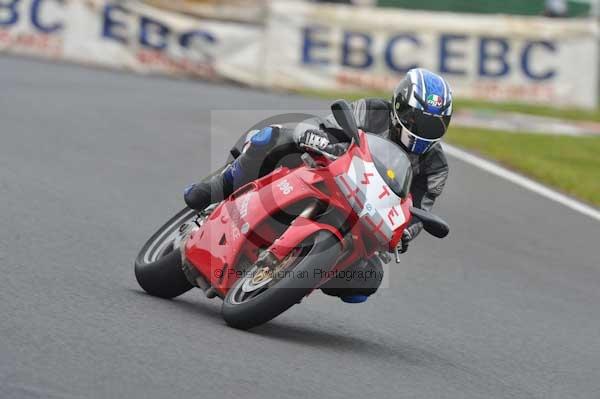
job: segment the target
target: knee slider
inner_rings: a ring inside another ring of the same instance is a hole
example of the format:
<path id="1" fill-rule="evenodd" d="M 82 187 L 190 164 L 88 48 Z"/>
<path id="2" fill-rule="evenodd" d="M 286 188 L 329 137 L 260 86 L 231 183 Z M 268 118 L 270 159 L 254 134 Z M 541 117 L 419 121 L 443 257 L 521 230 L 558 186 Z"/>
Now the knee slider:
<path id="1" fill-rule="evenodd" d="M 272 143 L 276 138 L 278 131 L 278 127 L 274 126 L 269 126 L 263 128 L 251 137 L 250 142 L 252 146 L 265 147 Z"/>

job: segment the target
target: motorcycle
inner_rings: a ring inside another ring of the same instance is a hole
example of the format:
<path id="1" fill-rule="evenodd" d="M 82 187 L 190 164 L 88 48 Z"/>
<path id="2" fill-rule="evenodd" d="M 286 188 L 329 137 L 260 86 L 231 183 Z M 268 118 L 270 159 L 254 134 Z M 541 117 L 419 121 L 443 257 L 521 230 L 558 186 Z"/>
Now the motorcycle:
<path id="1" fill-rule="evenodd" d="M 164 298 L 174 298 L 195 287 L 202 289 L 208 298 L 222 297 L 222 315 L 226 323 L 234 328 L 247 329 L 263 324 L 287 310 L 357 261 L 377 255 L 389 263 L 394 252 L 399 263 L 398 242 L 413 216 L 421 220 L 426 231 L 438 238 L 444 238 L 449 232 L 449 225 L 438 217 L 413 206 L 410 192 L 412 169 L 406 153 L 396 144 L 379 136 L 366 133 L 356 127 L 349 103 L 339 99 L 332 106 L 333 115 L 351 144 L 343 155 L 336 156 L 317 150 L 302 155 L 303 164 L 294 168 L 281 166 L 269 174 L 243 186 L 223 201 L 199 213 L 187 208 L 175 215 L 146 242 L 135 261 L 135 273 L 138 283 L 149 294 Z"/>

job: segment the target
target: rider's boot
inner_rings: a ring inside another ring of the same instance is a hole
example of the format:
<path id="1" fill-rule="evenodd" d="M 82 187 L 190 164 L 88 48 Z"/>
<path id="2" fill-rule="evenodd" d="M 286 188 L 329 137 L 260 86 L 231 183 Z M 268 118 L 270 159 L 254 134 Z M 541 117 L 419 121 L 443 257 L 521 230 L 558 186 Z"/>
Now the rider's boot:
<path id="1" fill-rule="evenodd" d="M 361 303 L 366 301 L 370 296 L 376 292 L 383 279 L 383 268 L 380 260 L 376 255 L 367 260 L 361 260 L 351 265 L 345 270 L 345 274 L 331 279 L 320 287 L 323 293 L 332 296 L 336 296 L 346 303 Z M 348 279 L 348 276 L 357 277 Z"/>
<path id="2" fill-rule="evenodd" d="M 198 211 L 202 211 L 211 204 L 221 201 L 232 193 L 233 189 L 231 184 L 228 184 L 223 173 L 219 173 L 205 181 L 188 186 L 184 192 L 184 198 L 186 205 L 190 208 Z"/>

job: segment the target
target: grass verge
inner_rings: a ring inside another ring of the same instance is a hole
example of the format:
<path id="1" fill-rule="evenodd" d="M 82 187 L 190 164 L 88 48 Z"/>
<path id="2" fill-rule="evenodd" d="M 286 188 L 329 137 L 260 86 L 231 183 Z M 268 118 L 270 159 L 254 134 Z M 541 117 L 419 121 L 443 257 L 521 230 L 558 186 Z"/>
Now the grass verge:
<path id="1" fill-rule="evenodd" d="M 445 139 L 449 143 L 496 160 L 509 168 L 520 172 L 570 195 L 577 197 L 595 206 L 600 207 L 600 137 L 585 137 L 555 136 L 521 133 L 510 133 L 468 128 L 451 128 Z"/>
<path id="2" fill-rule="evenodd" d="M 550 117 L 575 121 L 589 121 L 600 122 L 600 109 L 561 108 L 538 105 L 525 104 L 513 102 L 502 102 L 498 103 L 494 102 L 462 99 L 454 99 L 454 110 L 487 110 L 492 111 L 515 112 L 531 115 Z M 387 98 L 392 95 L 387 92 L 374 91 L 354 92 L 316 91 L 312 90 L 305 90 L 300 93 L 309 96 L 332 100 L 342 98 L 349 100 L 353 100 L 365 97 L 376 97 Z"/>

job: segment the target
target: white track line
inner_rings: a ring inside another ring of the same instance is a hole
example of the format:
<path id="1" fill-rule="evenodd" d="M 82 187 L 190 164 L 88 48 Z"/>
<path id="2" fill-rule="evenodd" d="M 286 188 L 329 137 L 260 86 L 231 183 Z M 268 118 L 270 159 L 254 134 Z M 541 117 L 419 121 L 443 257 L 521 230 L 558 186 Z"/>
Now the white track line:
<path id="1" fill-rule="evenodd" d="M 496 164 L 457 148 L 444 142 L 443 147 L 447 154 L 460 160 L 511 182 L 572 209 L 593 219 L 600 221 L 600 211 L 565 195 L 548 188 L 532 180 L 504 168 Z"/>

